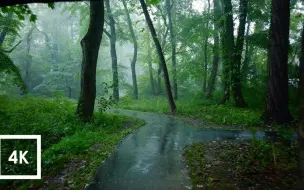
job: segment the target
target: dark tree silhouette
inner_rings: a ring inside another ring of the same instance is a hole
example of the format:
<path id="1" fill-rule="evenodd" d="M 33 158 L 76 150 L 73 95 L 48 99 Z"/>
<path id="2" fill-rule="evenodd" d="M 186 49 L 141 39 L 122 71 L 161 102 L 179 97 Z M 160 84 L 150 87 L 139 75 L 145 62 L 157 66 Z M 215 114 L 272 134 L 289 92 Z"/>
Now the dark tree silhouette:
<path id="1" fill-rule="evenodd" d="M 302 30 L 301 44 L 300 63 L 300 83 L 299 81 L 300 87 L 300 102 L 299 118 L 297 134 L 298 134 L 299 150 L 300 150 L 299 154 L 298 169 L 298 178 L 297 185 L 298 189 L 300 189 L 304 187 L 304 26 Z"/>
<path id="2" fill-rule="evenodd" d="M 282 124 L 290 122 L 292 118 L 288 108 L 288 66 L 287 68 L 288 60 L 289 32 L 290 18 L 290 1 L 282 0 L 272 0 L 272 11 L 270 31 L 270 39 L 268 61 L 268 83 L 267 88 L 266 109 L 262 117 L 267 123 L 276 122 L 274 123 Z"/>
<path id="3" fill-rule="evenodd" d="M 160 60 L 162 69 L 163 69 L 164 80 L 167 94 L 169 104 L 171 113 L 175 113 L 176 109 L 176 107 L 172 94 L 170 82 L 167 68 L 165 60 L 162 49 L 160 44 L 154 27 L 146 6 L 145 0 L 140 0 L 141 6 L 143 10 L 146 20 L 147 23 L 156 47 Z"/>
<path id="4" fill-rule="evenodd" d="M 81 75 L 81 90 L 76 113 L 85 123 L 91 121 L 93 114 L 96 95 L 96 69 L 99 49 L 102 37 L 104 24 L 104 0 L 98 1 L 90 1 L 90 18 L 88 30 L 86 34 L 81 41 L 82 53 L 83 53 Z"/>
<path id="5" fill-rule="evenodd" d="M 240 14 L 240 21 L 238 30 L 238 34 L 237 38 L 234 52 L 235 52 L 233 61 L 231 62 L 232 64 L 232 68 L 231 66 L 232 71 L 231 75 L 232 79 L 232 89 L 235 105 L 238 107 L 246 107 L 248 106 L 244 100 L 243 93 L 242 95 L 241 79 L 240 66 L 241 68 L 242 53 L 244 41 L 245 26 L 246 22 L 247 12 L 248 3 L 247 0 L 240 0 L 240 6 L 239 10 Z"/>

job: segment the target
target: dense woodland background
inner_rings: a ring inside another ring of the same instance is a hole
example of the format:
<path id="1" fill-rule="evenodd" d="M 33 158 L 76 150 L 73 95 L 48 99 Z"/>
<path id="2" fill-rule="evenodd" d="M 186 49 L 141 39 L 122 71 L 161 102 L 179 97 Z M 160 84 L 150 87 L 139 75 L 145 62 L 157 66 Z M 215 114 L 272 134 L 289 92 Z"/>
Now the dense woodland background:
<path id="1" fill-rule="evenodd" d="M 303 68 L 304 34 L 303 29 L 304 11 L 303 2 L 295 0 L 176 0 L 153 0 L 145 2 L 144 0 L 108 0 L 104 1 L 51 3 L 45 4 L 34 3 L 26 5 L 26 1 L 20 1 L 21 5 L 6 7 L 2 5 L 0 13 L 0 76 L 0 93 L 3 100 L 9 97 L 21 98 L 26 97 L 67 98 L 75 105 L 77 101 L 76 116 L 87 123 L 92 122 L 94 110 L 98 109 L 103 112 L 113 106 L 121 108 L 161 112 L 169 112 L 222 124 L 267 127 L 277 124 L 284 124 L 286 128 L 293 129 L 297 122 L 300 149 L 304 150 L 303 109 L 298 105 L 303 105 Z M 304 171 L 304 153 L 300 151 L 300 168 Z M 7 113 L 4 108 L 0 113 Z"/>
<path id="2" fill-rule="evenodd" d="M 2 17 L 2 31 L 1 39 L 3 49 L 9 49 L 22 39 L 22 43 L 9 55 L 19 69 L 30 94 L 37 96 L 51 96 L 55 93 L 71 98 L 77 99 L 80 91 L 81 53 L 80 41 L 86 32 L 89 20 L 89 4 L 85 2 L 77 3 L 57 3 L 55 9 L 50 9 L 47 5 L 39 4 L 30 4 L 30 8 L 37 17 L 36 22 L 31 22 L 27 19 L 22 20 L 16 15 L 3 12 Z M 225 52 L 222 46 L 225 38 L 224 15 L 224 4 L 220 1 L 191 1 L 167 2 L 163 1 L 150 8 L 150 14 L 152 19 L 167 62 L 173 92 L 175 99 L 194 99 L 212 99 L 225 102 L 223 98 L 223 92 L 225 84 L 224 70 L 225 60 Z M 102 42 L 99 53 L 96 84 L 98 97 L 102 94 L 106 83 L 111 86 L 115 80 L 120 89 L 113 90 L 115 99 L 118 99 L 118 90 L 120 97 L 128 96 L 142 99 L 166 95 L 158 56 L 141 10 L 139 3 L 130 1 L 124 8 L 123 1 L 111 1 L 111 8 L 106 7 L 105 28 Z M 236 103 L 237 107 L 248 105 L 253 108 L 261 108 L 265 106 L 267 83 L 267 62 L 271 6 L 271 1 L 255 1 L 249 2 L 231 1 L 233 28 L 235 51 L 229 47 L 229 54 L 238 54 L 237 58 L 233 58 L 235 65 L 239 65 L 239 71 L 234 74 L 241 82 L 241 90 L 244 102 Z M 302 3 L 294 1 L 290 7 L 290 43 L 288 63 L 289 105 L 296 105 L 298 95 L 297 91 L 299 75 L 298 69 L 302 23 Z M 2 94 L 11 92 L 15 90 L 7 81 L 10 77 L 6 75 L 1 84 Z M 131 65 L 135 65 L 137 84 L 132 82 L 132 69 Z M 244 39 L 243 46 L 239 44 L 242 38 Z M 133 55 L 133 47 L 137 47 L 134 51 L 137 57 Z M 114 42 L 116 47 L 111 47 Z M 114 28 L 110 26 L 114 23 Z"/>

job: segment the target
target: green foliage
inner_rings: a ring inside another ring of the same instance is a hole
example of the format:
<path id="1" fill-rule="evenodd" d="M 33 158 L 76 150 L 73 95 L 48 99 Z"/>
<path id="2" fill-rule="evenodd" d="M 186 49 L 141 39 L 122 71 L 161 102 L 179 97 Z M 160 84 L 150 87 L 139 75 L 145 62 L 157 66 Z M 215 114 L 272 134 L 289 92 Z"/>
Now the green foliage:
<path id="1" fill-rule="evenodd" d="M 108 84 L 104 82 L 103 84 L 104 86 L 104 90 L 103 90 L 101 95 L 98 101 L 98 108 L 100 112 L 104 112 L 109 109 L 115 104 L 116 104 L 115 99 L 114 101 L 113 97 L 108 95 L 109 91 L 110 88 L 111 90 L 114 86 L 115 85 L 108 86 Z"/>
<path id="2" fill-rule="evenodd" d="M 194 100 L 190 101 L 186 99 L 176 101 L 177 109 L 177 115 L 188 118 L 198 118 L 204 121 L 208 121 L 217 124 L 222 124 L 235 126 L 235 128 L 252 127 L 261 127 L 260 114 L 259 110 L 250 109 L 236 108 L 231 105 L 214 105 L 214 102 L 210 101 L 197 101 L 195 96 Z M 163 113 L 168 113 L 169 109 L 167 99 L 162 97 L 159 97 L 147 99 L 134 100 L 130 98 L 126 97 L 120 100 L 118 107 L 125 109 L 144 111 L 156 112 Z"/>
<path id="3" fill-rule="evenodd" d="M 1 7 L 0 17 L 4 16 L 2 15 L 8 13 L 12 13 L 16 15 L 17 15 L 18 19 L 21 20 L 25 20 L 25 16 L 29 16 L 29 20 L 32 22 L 36 22 L 37 18 L 36 16 L 31 10 L 27 4 L 22 4 L 24 5 L 19 4 L 21 5 L 11 6 Z"/>
<path id="4" fill-rule="evenodd" d="M 13 81 L 15 85 L 16 85 L 20 88 L 23 93 L 27 93 L 27 87 L 22 78 L 20 72 L 19 68 L 16 66 L 14 64 L 10 58 L 9 57 L 9 56 L 2 52 L 0 52 L 0 72 L 4 72 L 10 75 L 14 76 L 14 77 Z"/>
<path id="5" fill-rule="evenodd" d="M 95 173 L 97 168 L 100 164 L 112 151 L 115 145 L 126 135 L 136 128 L 143 124 L 141 120 L 124 116 L 110 114 L 96 113 L 92 124 L 85 124 L 77 120 L 74 114 L 75 104 L 68 100 L 60 98 L 52 99 L 23 97 L 20 99 L 4 96 L 0 96 L 0 124 L 1 134 L 7 134 L 12 135 L 17 134 L 28 135 L 33 134 L 42 136 L 42 154 L 43 182 L 53 177 L 67 165 L 74 160 L 80 160 L 87 163 L 86 167 L 79 171 L 77 167 L 69 176 L 66 176 L 65 180 L 71 182 L 70 186 L 78 189 L 82 189 Z M 19 181 L 10 185 L 11 188 L 21 185 L 26 189 L 31 186 L 39 187 L 42 181 Z M 7 188 L 8 181 L 1 181 L 0 188 Z M 90 149 L 92 146 L 102 144 L 99 148 Z M 130 127 L 130 123 L 132 124 L 130 128 L 125 128 L 126 123 Z M 78 181 L 81 175 L 82 180 Z"/>

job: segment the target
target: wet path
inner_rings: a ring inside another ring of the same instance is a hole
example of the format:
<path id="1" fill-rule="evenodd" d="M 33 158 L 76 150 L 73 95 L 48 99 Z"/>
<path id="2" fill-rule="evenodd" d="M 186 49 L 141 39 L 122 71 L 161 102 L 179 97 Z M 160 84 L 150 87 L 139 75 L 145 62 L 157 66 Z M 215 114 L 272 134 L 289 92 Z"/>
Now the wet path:
<path id="1" fill-rule="evenodd" d="M 185 145 L 197 142 L 220 140 L 233 140 L 235 139 L 244 140 L 252 138 L 252 134 L 247 131 L 231 131 L 193 128 L 188 126 L 182 121 L 159 114 L 148 113 L 133 111 L 114 111 L 112 112 L 137 117 L 146 120 L 147 124 L 128 136 L 117 146 L 117 150 L 103 163 L 96 176 L 93 184 L 88 187 L 88 189 L 96 190 L 97 189 L 123 190 L 127 189 L 134 190 L 146 189 L 157 190 L 190 189 L 191 185 L 190 177 L 188 177 L 186 168 L 182 158 L 182 153 Z M 257 139 L 262 139 L 266 136 L 262 131 L 255 134 Z"/>

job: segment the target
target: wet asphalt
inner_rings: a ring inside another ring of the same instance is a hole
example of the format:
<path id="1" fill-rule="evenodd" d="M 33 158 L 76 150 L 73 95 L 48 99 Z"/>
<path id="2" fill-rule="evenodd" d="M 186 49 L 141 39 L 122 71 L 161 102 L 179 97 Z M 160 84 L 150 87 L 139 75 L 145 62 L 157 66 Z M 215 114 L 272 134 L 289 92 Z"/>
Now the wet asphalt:
<path id="1" fill-rule="evenodd" d="M 202 142 L 224 140 L 246 140 L 250 139 L 254 136 L 258 139 L 265 139 L 267 135 L 263 132 L 256 132 L 254 135 L 248 131 L 243 131 L 221 130 L 196 128 L 188 126 L 181 120 L 169 117 L 165 115 L 161 114 L 150 113 L 134 111 L 118 110 L 114 110 L 110 112 L 137 117 L 145 120 L 146 124 L 125 138 L 121 143 L 117 145 L 117 149 L 108 157 L 98 170 L 93 183 L 86 188 L 92 190 L 139 190 L 143 189 L 154 190 L 168 190 L 191 189 L 191 181 L 187 173 L 187 169 L 182 156 L 183 150 L 186 145 L 198 142 Z"/>

